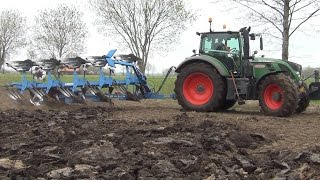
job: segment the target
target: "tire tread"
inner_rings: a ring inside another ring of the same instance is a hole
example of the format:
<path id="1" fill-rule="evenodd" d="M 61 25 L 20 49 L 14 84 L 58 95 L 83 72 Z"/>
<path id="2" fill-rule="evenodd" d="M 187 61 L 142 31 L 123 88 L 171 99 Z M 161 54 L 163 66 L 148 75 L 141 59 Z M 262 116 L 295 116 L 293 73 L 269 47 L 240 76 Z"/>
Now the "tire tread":
<path id="1" fill-rule="evenodd" d="M 287 117 L 291 115 L 296 111 L 296 106 L 297 108 L 299 98 L 298 97 L 298 88 L 291 78 L 281 73 L 282 74 L 271 75 L 267 77 L 263 80 L 259 86 L 259 102 L 261 109 L 264 113 L 265 115 L 283 117 Z M 270 83 L 275 83 L 279 85 L 282 89 L 284 92 L 285 96 L 285 100 L 282 106 L 282 107 L 277 110 L 273 110 L 268 108 L 266 104 L 264 102 L 264 90 Z"/>
<path id="2" fill-rule="evenodd" d="M 210 112 L 219 111 L 223 104 L 224 104 L 226 93 L 226 85 L 224 81 L 223 82 L 223 77 L 219 74 L 215 68 L 208 64 L 201 62 L 197 62 L 188 65 L 184 67 L 178 75 L 176 80 L 175 83 L 175 87 L 174 91 L 177 97 L 178 103 L 182 106 L 184 110 L 190 111 L 205 112 Z M 183 93 L 183 85 L 185 78 L 193 72 L 201 72 L 206 74 L 211 77 L 213 82 L 214 82 L 214 97 L 207 104 L 200 106 L 196 106 L 191 104 L 184 98 Z"/>

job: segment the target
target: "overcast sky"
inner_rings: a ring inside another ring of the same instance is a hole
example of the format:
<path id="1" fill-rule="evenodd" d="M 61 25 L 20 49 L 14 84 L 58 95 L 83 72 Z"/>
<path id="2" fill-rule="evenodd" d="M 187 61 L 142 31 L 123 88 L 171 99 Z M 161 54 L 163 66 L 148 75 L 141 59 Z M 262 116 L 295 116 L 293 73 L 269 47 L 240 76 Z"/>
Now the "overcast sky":
<path id="1" fill-rule="evenodd" d="M 237 31 L 242 27 L 251 25 L 249 21 L 248 24 L 241 24 L 234 18 L 238 15 L 223 11 L 228 7 L 222 7 L 218 8 L 208 0 L 189 0 L 191 8 L 199 10 L 199 17 L 197 21 L 189 25 L 189 29 L 181 33 L 181 40 L 171 51 L 162 53 L 161 55 L 154 54 L 150 59 L 151 64 L 156 67 L 156 71 L 159 72 L 171 66 L 176 66 L 183 61 L 185 57 L 192 55 L 192 49 L 199 49 L 199 38 L 195 33 L 196 31 L 203 32 L 209 30 L 208 19 L 209 16 L 213 17 L 214 22 L 213 26 L 215 30 L 222 30 L 222 25 L 226 23 L 228 29 Z M 57 6 L 59 3 L 72 4 L 78 5 L 84 13 L 84 20 L 87 24 L 89 29 L 89 34 L 87 46 L 87 51 L 82 56 L 93 55 L 101 55 L 106 54 L 108 50 L 115 48 L 118 49 L 118 53 L 131 53 L 130 51 L 113 42 L 111 38 L 105 37 L 97 32 L 96 28 L 93 24 L 95 17 L 94 13 L 87 8 L 88 6 L 85 0 L 4 0 L 6 1 L 1 0 L 0 11 L 6 8 L 19 9 L 28 19 L 31 25 L 33 22 L 33 18 L 40 9 Z M 297 31 L 293 36 L 290 42 L 290 60 L 301 64 L 304 66 L 320 67 L 320 60 L 319 56 L 320 48 L 319 44 L 320 40 L 320 34 L 317 33 Z M 267 44 L 265 39 L 265 50 L 260 54 L 264 54 L 268 57 L 281 58 L 281 46 L 274 43 L 270 44 Z M 11 59 L 22 58 L 26 58 L 23 52 L 12 57 Z M 320 22 L 320 15 L 313 20 L 313 22 Z M 252 32 L 257 32 L 260 30 L 252 28 Z M 274 50 L 279 49 L 279 51 Z"/>

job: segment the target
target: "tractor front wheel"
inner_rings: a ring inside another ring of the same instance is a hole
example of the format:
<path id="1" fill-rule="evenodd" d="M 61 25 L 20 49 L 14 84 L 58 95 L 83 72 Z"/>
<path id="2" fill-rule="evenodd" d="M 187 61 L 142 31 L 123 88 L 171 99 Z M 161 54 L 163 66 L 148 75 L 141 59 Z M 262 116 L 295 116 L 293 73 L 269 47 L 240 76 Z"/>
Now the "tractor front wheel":
<path id="1" fill-rule="evenodd" d="M 175 84 L 175 91 L 177 98 L 178 102 L 185 110 L 203 112 L 218 111 L 224 103 L 224 101 L 226 94 L 226 86 L 223 80 L 221 75 L 216 71 L 216 69 L 209 65 L 204 63 L 194 63 L 190 64 L 183 68 L 177 77 Z"/>
<path id="2" fill-rule="evenodd" d="M 261 83 L 259 87 L 260 92 L 259 93 L 259 103 L 264 114 L 272 116 L 285 117 L 289 116 L 295 112 L 298 102 L 298 96 L 297 85 L 293 82 L 291 78 L 282 74 L 277 74 L 275 75 L 271 75 L 265 78 Z"/>

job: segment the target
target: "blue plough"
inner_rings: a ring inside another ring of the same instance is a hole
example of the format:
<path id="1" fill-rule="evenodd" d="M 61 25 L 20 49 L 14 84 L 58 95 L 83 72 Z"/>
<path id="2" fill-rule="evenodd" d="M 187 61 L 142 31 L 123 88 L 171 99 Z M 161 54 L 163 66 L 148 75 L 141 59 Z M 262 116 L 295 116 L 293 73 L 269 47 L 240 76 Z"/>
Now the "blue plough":
<path id="1" fill-rule="evenodd" d="M 40 105 L 45 102 L 51 100 L 69 104 L 72 103 L 85 103 L 86 99 L 97 101 L 107 102 L 113 104 L 111 98 L 117 98 L 123 100 L 129 100 L 138 101 L 141 99 L 154 99 L 175 98 L 174 95 L 168 95 L 158 94 L 167 77 L 165 78 L 158 91 L 154 91 L 148 86 L 146 77 L 140 70 L 136 64 L 140 59 L 132 54 L 124 55 L 114 56 L 116 50 L 110 50 L 108 54 L 103 56 L 92 56 L 84 59 L 80 57 L 58 60 L 53 58 L 49 59 L 42 59 L 38 61 L 33 61 L 29 59 L 22 61 L 12 61 L 6 64 L 21 73 L 21 81 L 11 83 L 6 86 L 10 97 L 15 100 L 20 101 L 24 98 L 24 93 L 29 90 L 30 96 L 30 102 L 35 105 Z M 61 80 L 61 69 L 66 67 L 73 70 L 73 75 L 72 82 L 65 82 Z M 86 76 L 87 69 L 90 65 L 99 69 L 99 74 L 96 80 L 89 80 Z M 113 78 L 112 74 L 114 74 L 113 69 L 116 65 L 124 67 L 126 72 L 124 79 Z M 27 75 L 28 70 L 33 74 L 32 80 L 28 80 Z M 109 67 L 110 71 L 109 75 L 103 71 L 105 67 Z M 79 69 L 82 69 L 83 73 L 83 77 L 80 76 Z M 128 90 L 129 86 L 133 86 L 132 90 Z M 174 67 L 172 67 L 168 73 L 169 75 Z M 55 74 L 55 69 L 59 70 Z"/>

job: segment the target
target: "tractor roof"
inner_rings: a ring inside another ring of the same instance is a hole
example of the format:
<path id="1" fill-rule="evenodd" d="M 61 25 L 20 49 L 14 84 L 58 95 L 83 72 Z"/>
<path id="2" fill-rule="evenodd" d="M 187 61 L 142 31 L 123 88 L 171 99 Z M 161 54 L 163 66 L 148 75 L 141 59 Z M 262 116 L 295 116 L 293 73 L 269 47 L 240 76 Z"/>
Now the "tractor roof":
<path id="1" fill-rule="evenodd" d="M 238 31 L 215 31 L 211 32 L 200 32 L 202 33 L 198 32 L 196 34 L 200 36 L 200 35 L 205 34 L 237 34 L 240 32 Z"/>

